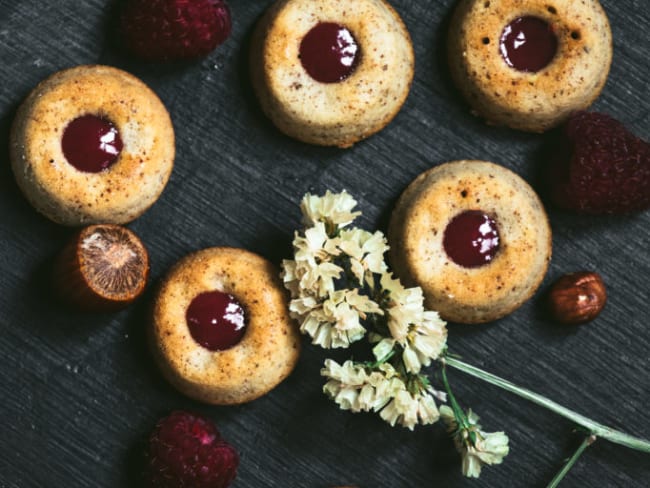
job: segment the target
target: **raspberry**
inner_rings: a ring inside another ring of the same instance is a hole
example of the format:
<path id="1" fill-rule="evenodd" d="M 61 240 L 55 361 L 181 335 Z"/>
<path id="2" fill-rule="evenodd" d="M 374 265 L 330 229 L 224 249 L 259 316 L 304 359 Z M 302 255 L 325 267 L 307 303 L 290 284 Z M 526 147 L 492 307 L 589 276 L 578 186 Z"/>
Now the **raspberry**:
<path id="1" fill-rule="evenodd" d="M 153 61 L 174 61 L 191 59 L 207 55 L 230 36 L 232 26 L 230 12 L 225 0 L 127 0 L 121 13 L 120 23 L 124 43 L 131 52 L 142 59 Z"/>
<path id="2" fill-rule="evenodd" d="M 559 143 L 555 148 L 557 155 L 552 162 L 550 175 L 551 197 L 559 206 L 586 214 L 622 214 L 644 210 L 650 207 L 650 144 L 632 134 L 618 121 L 608 115 L 597 113 L 578 112 L 571 117 L 563 128 Z"/>
<path id="3" fill-rule="evenodd" d="M 148 476 L 151 487 L 162 488 L 225 488 L 234 480 L 239 462 L 239 455 L 232 446 L 222 439 L 217 429 L 209 419 L 185 411 L 176 411 L 159 421 L 149 439 L 148 464 Z"/>

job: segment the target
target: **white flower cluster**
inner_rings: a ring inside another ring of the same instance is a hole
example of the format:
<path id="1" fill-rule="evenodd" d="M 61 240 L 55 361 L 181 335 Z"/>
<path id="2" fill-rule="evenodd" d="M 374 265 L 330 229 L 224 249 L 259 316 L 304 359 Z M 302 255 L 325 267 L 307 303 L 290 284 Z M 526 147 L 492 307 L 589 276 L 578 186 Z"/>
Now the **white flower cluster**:
<path id="1" fill-rule="evenodd" d="M 351 212 L 357 202 L 347 193 L 335 194 L 328 192 L 324 197 L 308 195 L 302 200 L 303 221 L 309 225 L 302 236 L 296 233 L 293 243 L 295 259 L 283 261 L 283 280 L 292 297 L 289 307 L 292 317 L 298 321 L 302 332 L 311 336 L 313 343 L 325 348 L 346 347 L 365 336 L 366 330 L 361 323 L 369 313 L 383 314 L 378 304 L 366 295 L 359 293 L 358 287 L 374 285 L 373 275 L 385 272 L 386 268 L 383 256 L 388 247 L 382 232 L 371 233 L 357 228 L 344 229 L 360 212 Z M 354 288 L 336 289 L 335 283 L 347 272 L 343 264 L 347 262 L 347 270 L 357 283 Z"/>
<path id="2" fill-rule="evenodd" d="M 352 212 L 357 202 L 346 192 L 335 194 L 328 191 L 323 197 L 306 195 L 301 204 L 304 223 L 308 226 L 303 235 L 296 233 L 293 243 L 295 259 L 283 261 L 283 280 L 292 297 L 289 307 L 292 317 L 300 323 L 301 331 L 311 337 L 314 344 L 327 348 L 347 347 L 364 336 L 366 331 L 361 322 L 370 314 L 386 315 L 391 336 L 380 347 L 392 349 L 397 342 L 403 348 L 403 358 L 408 372 L 417 373 L 440 354 L 446 344 L 446 327 L 436 312 L 424 311 L 422 291 L 418 288 L 406 289 L 388 273 L 384 255 L 389 248 L 382 232 L 371 233 L 358 228 L 346 228 L 361 212 Z M 359 288 L 376 289 L 375 276 L 379 276 L 385 302 L 381 304 L 358 291 Z M 346 272 L 356 281 L 355 287 L 337 290 L 336 284 Z"/>
<path id="3" fill-rule="evenodd" d="M 300 207 L 303 217 L 303 224 L 307 227 L 312 226 L 319 222 L 326 223 L 331 226 L 339 226 L 343 227 L 351 223 L 361 212 L 352 212 L 357 203 L 351 195 L 344 191 L 338 194 L 333 194 L 328 190 L 323 197 L 308 194 L 303 197 Z"/>
<path id="4" fill-rule="evenodd" d="M 402 348 L 402 359 L 406 368 L 407 372 L 417 374 L 423 366 L 428 366 L 431 361 L 439 357 L 446 345 L 447 331 L 445 322 L 441 320 L 437 312 L 424 310 L 424 300 L 421 288 L 405 288 L 399 280 L 393 278 L 387 274 L 383 274 L 381 278 L 381 286 L 387 295 L 385 310 L 387 314 L 387 322 L 391 337 L 382 339 L 375 349 L 375 355 L 381 355 L 381 351 L 392 350 L 397 342 Z"/>
<path id="5" fill-rule="evenodd" d="M 459 428 L 458 422 L 452 408 L 445 405 L 440 408 L 440 414 L 447 426 L 449 431 L 453 435 L 454 443 L 462 458 L 462 472 L 467 477 L 476 478 L 480 476 L 482 466 L 500 464 L 509 451 L 508 438 L 504 432 L 487 433 L 481 430 L 481 425 L 478 424 L 479 417 L 470 409 L 465 416 L 468 425 Z"/>
<path id="6" fill-rule="evenodd" d="M 433 389 L 430 385 L 422 386 L 414 394 L 408 390 L 402 378 L 392 365 L 385 363 L 369 370 L 362 364 L 355 363 L 349 359 L 341 365 L 328 358 L 320 374 L 329 379 L 324 386 L 324 392 L 329 396 L 344 410 L 349 410 L 353 412 L 369 411 L 380 412 L 380 416 L 393 427 L 396 423 L 411 430 L 419 423 L 424 425 L 436 422 L 439 417 L 439 412 L 435 402 L 434 396 L 444 401 L 446 395 Z"/>
<path id="7" fill-rule="evenodd" d="M 282 278 L 291 295 L 289 307 L 292 317 L 299 322 L 301 331 L 312 338 L 312 343 L 325 348 L 347 347 L 365 336 L 368 328 L 376 362 L 372 367 L 348 361 L 341 365 L 328 359 L 321 373 L 328 380 L 323 390 L 343 409 L 354 411 L 375 411 L 391 425 L 397 424 L 413 429 L 417 423 L 428 424 L 437 421 L 439 414 L 434 397 L 445 402 L 445 395 L 433 389 L 420 373 L 421 368 L 439 357 L 446 345 L 446 325 L 435 312 L 425 310 L 421 288 L 406 288 L 389 273 L 384 257 L 388 247 L 385 236 L 379 231 L 373 233 L 349 226 L 360 213 L 353 210 L 357 202 L 347 193 L 334 194 L 327 192 L 323 197 L 306 195 L 301 204 L 304 222 L 307 227 L 304 233 L 296 233 L 293 241 L 294 259 L 283 261 Z"/>

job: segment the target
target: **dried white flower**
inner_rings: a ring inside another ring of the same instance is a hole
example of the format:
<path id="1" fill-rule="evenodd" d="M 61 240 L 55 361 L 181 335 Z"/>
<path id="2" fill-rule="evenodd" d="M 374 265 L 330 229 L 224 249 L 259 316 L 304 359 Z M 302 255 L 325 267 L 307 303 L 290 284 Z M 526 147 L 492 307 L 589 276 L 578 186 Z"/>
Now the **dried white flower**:
<path id="1" fill-rule="evenodd" d="M 384 273 L 381 277 L 380 283 L 383 290 L 387 293 L 388 299 L 388 305 L 387 309 L 388 317 L 388 326 L 392 337 L 399 342 L 404 341 L 408 333 L 409 325 L 421 321 L 424 314 L 422 289 L 418 288 L 405 288 L 398 279 L 393 279 L 389 273 Z"/>
<path id="2" fill-rule="evenodd" d="M 470 408 L 466 415 L 466 425 L 459 427 L 459 422 L 452 408 L 445 405 L 440 408 L 440 414 L 447 425 L 449 430 L 453 435 L 454 443 L 462 458 L 462 472 L 466 477 L 475 478 L 479 477 L 483 465 L 489 465 L 500 464 L 509 451 L 507 435 L 503 432 L 488 433 L 483 431 L 478 423 L 479 418 Z"/>
<path id="3" fill-rule="evenodd" d="M 328 358 L 325 362 L 325 367 L 321 371 L 321 375 L 329 379 L 323 387 L 323 391 L 329 396 L 344 410 L 350 410 L 354 412 L 361 411 L 359 400 L 360 392 L 366 384 L 368 376 L 363 367 L 349 360 L 342 365 Z"/>
<path id="4" fill-rule="evenodd" d="M 384 255 L 388 248 L 387 242 L 385 236 L 380 232 L 371 233 L 358 228 L 354 228 L 350 230 L 344 230 L 340 232 L 339 239 L 337 243 L 338 248 L 350 258 L 350 267 L 353 274 L 361 284 L 366 283 L 372 287 L 374 284 L 373 273 L 379 274 L 385 272 L 387 268 L 384 259 Z"/>
<path id="5" fill-rule="evenodd" d="M 429 386 L 421 389 L 416 393 L 412 393 L 407 390 L 406 386 L 402 381 L 402 388 L 393 398 L 380 413 L 381 418 L 387 422 L 392 426 L 398 424 L 411 430 L 419 423 L 423 425 L 431 424 L 436 422 L 440 415 L 434 399 L 434 392 L 433 388 Z M 440 396 L 440 391 L 435 393 Z"/>
<path id="6" fill-rule="evenodd" d="M 321 307 L 322 303 L 316 297 L 307 295 L 291 300 L 289 304 L 289 308 L 291 316 L 295 319 L 300 320 L 307 315 L 312 311 Z"/>
<path id="7" fill-rule="evenodd" d="M 400 424 L 408 427 L 412 430 L 417 418 L 417 402 L 405 388 L 398 392 L 392 400 L 380 413 L 381 418 L 387 422 L 392 426 L 399 422 Z"/>
<path id="8" fill-rule="evenodd" d="M 334 281 L 340 277 L 344 269 L 331 262 L 325 262 L 311 265 L 307 263 L 287 260 L 284 260 L 282 264 L 282 271 L 281 276 L 283 280 L 285 287 L 290 291 L 292 298 L 296 298 L 306 296 L 313 296 L 321 298 L 326 297 L 335 289 Z"/>
<path id="9" fill-rule="evenodd" d="M 312 293 L 319 297 L 326 297 L 335 291 L 335 285 L 334 281 L 340 277 L 343 269 L 334 263 L 326 262 L 305 268 L 299 283 L 299 287 L 306 293 Z"/>
<path id="10" fill-rule="evenodd" d="M 333 194 L 328 190 L 322 197 L 309 194 L 305 195 L 300 206 L 303 217 L 303 222 L 307 228 L 319 222 L 324 223 L 332 227 L 344 227 L 353 221 L 362 212 L 351 212 L 357 203 L 354 198 L 344 191 L 337 194 Z"/>
<path id="11" fill-rule="evenodd" d="M 326 299 L 321 300 L 311 296 L 305 296 L 291 300 L 289 307 L 292 317 L 300 322 L 300 331 L 312 336 L 312 343 L 325 348 L 333 348 L 348 347 L 350 343 L 357 341 L 365 335 L 366 330 L 360 322 L 370 313 L 383 313 L 378 305 L 366 296 L 360 294 L 356 288 L 348 290 L 338 290 L 330 293 Z"/>
<path id="12" fill-rule="evenodd" d="M 285 258 L 282 262 L 280 275 L 286 288 L 290 293 L 292 298 L 297 298 L 300 294 L 300 285 L 299 287 L 300 280 L 298 272 L 299 268 L 295 260 L 286 260 Z"/>
<path id="13" fill-rule="evenodd" d="M 422 367 L 427 366 L 434 360 L 438 358 L 446 346 L 447 332 L 446 323 L 441 320 L 437 312 L 425 311 L 423 315 L 423 319 L 420 323 L 411 324 L 404 348 L 404 354 L 409 354 L 409 364 L 406 371 L 418 373 Z"/>
<path id="14" fill-rule="evenodd" d="M 329 396 L 343 409 L 355 412 L 368 411 L 379 411 L 401 394 L 406 391 L 406 386 L 394 368 L 389 363 L 383 363 L 372 369 L 363 364 L 349 360 L 341 365 L 328 358 L 325 362 L 325 368 L 321 370 L 321 375 L 329 379 L 324 387 L 324 392 Z"/>
<path id="15" fill-rule="evenodd" d="M 359 295 L 357 289 L 353 290 L 338 290 L 331 294 L 329 299 L 323 302 L 323 309 L 327 318 L 333 322 L 336 329 L 341 332 L 351 332 L 360 330 L 365 334 L 365 329 L 361 326 L 360 322 L 362 310 L 358 309 L 357 306 L 364 307 L 366 303 Z"/>
<path id="16" fill-rule="evenodd" d="M 339 252 L 336 247 L 336 243 L 331 241 L 330 237 L 326 231 L 325 224 L 321 222 L 317 222 L 311 227 L 306 229 L 303 237 L 298 234 L 295 235 L 293 243 L 295 259 L 298 262 L 304 261 L 313 265 L 323 261 L 329 260 L 332 254 L 338 254 Z"/>
<path id="17" fill-rule="evenodd" d="M 334 280 L 339 278 L 344 270 L 332 261 L 341 253 L 337 246 L 338 239 L 329 237 L 323 223 L 319 222 L 305 231 L 304 237 L 296 233 L 293 243 L 295 260 L 287 260 L 283 261 L 282 279 L 294 298 L 307 294 L 324 297 L 335 290 Z"/>
<path id="18" fill-rule="evenodd" d="M 368 382 L 374 390 L 372 400 L 367 406 L 367 410 L 379 411 L 380 409 L 384 408 L 395 395 L 404 388 L 404 382 L 393 366 L 388 363 L 382 363 L 371 373 Z"/>
<path id="19" fill-rule="evenodd" d="M 425 311 L 422 291 L 419 287 L 411 288 L 405 288 L 398 279 L 392 278 L 387 272 L 381 275 L 380 283 L 387 296 L 387 305 L 386 309 L 388 327 L 393 339 L 403 347 L 402 359 L 408 372 L 417 374 L 423 366 L 428 366 L 432 360 L 437 359 L 445 347 L 447 335 L 446 323 L 440 319 L 437 312 Z"/>

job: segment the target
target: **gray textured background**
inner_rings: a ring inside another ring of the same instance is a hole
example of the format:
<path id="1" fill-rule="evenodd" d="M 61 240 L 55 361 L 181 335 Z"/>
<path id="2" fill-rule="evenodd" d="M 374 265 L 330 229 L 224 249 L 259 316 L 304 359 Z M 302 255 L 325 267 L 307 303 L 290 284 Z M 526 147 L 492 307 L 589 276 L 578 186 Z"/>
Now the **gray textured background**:
<path id="1" fill-rule="evenodd" d="M 460 401 L 478 411 L 487 430 L 505 429 L 511 437 L 511 453 L 502 466 L 486 469 L 479 482 L 462 479 L 457 455 L 439 425 L 410 431 L 389 427 L 375 416 L 342 413 L 322 395 L 318 371 L 326 354 L 306 344 L 296 372 L 271 394 L 248 405 L 230 408 L 205 407 L 182 397 L 161 379 L 145 347 L 144 334 L 150 293 L 131 308 L 113 315 L 83 315 L 64 309 L 52 299 L 48 279 L 51 260 L 72 232 L 46 220 L 30 208 L 15 185 L 8 163 L 8 131 L 17 106 L 35 84 L 57 70 L 82 63 L 104 63 L 123 68 L 142 78 L 159 94 L 171 113 L 177 136 L 177 163 L 166 191 L 150 211 L 130 225 L 150 249 L 154 283 L 180 256 L 213 245 L 242 246 L 276 261 L 289 256 L 291 235 L 299 223 L 298 201 L 305 192 L 348 189 L 360 202 L 363 226 L 384 229 L 396 197 L 417 174 L 440 162 L 462 158 L 490 159 L 516 171 L 534 185 L 545 167 L 539 156 L 544 137 L 488 127 L 472 117 L 449 80 L 444 60 L 446 24 L 454 1 L 394 0 L 412 35 L 417 57 L 415 82 L 403 110 L 386 130 L 349 150 L 316 148 L 285 138 L 262 116 L 251 91 L 245 62 L 252 26 L 269 1 L 232 0 L 234 31 L 228 42 L 204 60 L 184 66 L 141 65 L 127 58 L 115 47 L 114 4 L 98 0 L 53 2 L 0 0 L 0 332 L 0 487 L 135 487 L 141 444 L 158 417 L 175 408 L 191 408 L 211 416 L 242 455 L 237 487 L 324 487 L 346 483 L 369 487 L 543 487 L 577 443 L 569 422 L 456 371 L 449 373 Z M 650 213 L 623 218 L 583 218 L 548 208 L 554 233 L 554 257 L 545 281 L 537 295 L 514 314 L 495 323 L 477 327 L 450 326 L 450 347 L 469 361 L 537 391 L 602 422 L 650 439 L 649 389 L 650 301 Z M 594 108 L 614 115 L 647 139 L 650 122 L 649 84 L 650 16 L 647 0 L 604 0 L 612 25 L 616 50 L 609 82 Z M 542 298 L 550 282 L 562 273 L 582 269 L 598 270 L 609 287 L 609 303 L 598 320 L 581 328 L 561 328 L 546 319 Z M 650 456 L 598 441 L 568 476 L 566 487 L 645 487 L 650 485 Z"/>

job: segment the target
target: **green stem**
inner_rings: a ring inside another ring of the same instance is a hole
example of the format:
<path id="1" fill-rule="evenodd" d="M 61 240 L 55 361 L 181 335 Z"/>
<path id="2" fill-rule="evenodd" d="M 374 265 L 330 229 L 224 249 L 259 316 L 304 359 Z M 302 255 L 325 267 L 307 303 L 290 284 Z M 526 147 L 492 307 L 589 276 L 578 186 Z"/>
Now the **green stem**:
<path id="1" fill-rule="evenodd" d="M 468 427 L 467 417 L 458 403 L 452 391 L 446 375 L 446 368 L 444 362 L 441 368 L 441 373 L 443 384 L 447 393 L 451 407 L 454 413 L 459 429 Z"/>
<path id="2" fill-rule="evenodd" d="M 373 362 L 367 362 L 361 363 L 364 367 L 372 370 L 376 369 L 381 365 L 389 361 L 396 353 L 395 349 L 393 349 L 390 353 L 380 360 Z"/>
<path id="3" fill-rule="evenodd" d="M 506 390 L 558 414 L 581 426 L 598 437 L 606 439 L 614 443 L 650 454 L 650 442 L 627 434 L 604 425 L 571 410 L 543 396 L 516 385 L 508 381 L 450 356 L 446 356 L 444 360 L 446 364 L 475 377 Z"/>
<path id="4" fill-rule="evenodd" d="M 582 442 L 578 448 L 572 456 L 567 461 L 563 467 L 556 475 L 553 479 L 547 486 L 547 488 L 556 488 L 586 449 L 586 448 L 592 444 L 596 441 L 596 436 L 592 435 L 588 435 Z"/>

